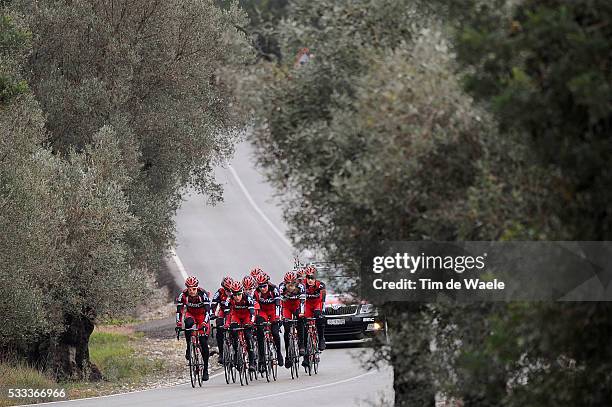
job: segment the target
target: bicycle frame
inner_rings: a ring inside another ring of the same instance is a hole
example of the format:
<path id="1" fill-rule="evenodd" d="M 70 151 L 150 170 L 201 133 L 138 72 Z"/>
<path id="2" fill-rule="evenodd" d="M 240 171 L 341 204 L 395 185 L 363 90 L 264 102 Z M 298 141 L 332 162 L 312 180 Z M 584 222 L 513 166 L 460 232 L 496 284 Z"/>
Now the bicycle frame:
<path id="1" fill-rule="evenodd" d="M 177 334 L 177 341 L 179 338 L 180 332 L 191 332 L 190 339 L 190 345 L 188 365 L 190 373 L 190 378 L 192 387 L 195 387 L 195 382 L 197 381 L 199 386 L 202 387 L 203 367 L 203 356 L 201 355 L 201 351 L 198 331 L 200 331 L 195 324 L 194 327 L 185 329 L 183 328 L 178 329 Z"/>
<path id="2" fill-rule="evenodd" d="M 271 327 L 272 323 L 265 321 L 258 325 L 263 327 L 263 336 L 264 342 L 263 346 L 264 350 L 264 354 L 259 356 L 261 358 L 259 363 L 264 363 L 266 368 L 265 372 L 261 372 L 262 377 L 265 374 L 267 382 L 271 381 L 270 380 L 270 374 L 276 382 L 277 374 L 277 368 L 278 362 L 276 358 L 276 351 L 277 351 L 272 332 Z"/>
<path id="3" fill-rule="evenodd" d="M 237 347 L 236 351 L 237 367 L 239 374 L 241 385 L 249 384 L 249 370 L 247 366 L 249 362 L 248 355 L 248 349 L 246 340 L 244 332 L 245 328 L 243 327 L 239 327 L 235 328 L 230 328 L 230 331 L 236 332 L 237 336 Z"/>
<path id="4" fill-rule="evenodd" d="M 292 359 L 291 371 L 292 379 L 299 377 L 299 370 L 298 366 L 299 362 L 299 357 L 298 343 L 299 345 L 297 327 L 298 320 L 294 319 L 285 319 L 285 322 L 290 322 L 289 338 L 289 342 L 288 347 L 289 353 L 285 356 Z"/>
<path id="5" fill-rule="evenodd" d="M 319 356 L 320 352 L 318 349 L 318 336 L 316 324 L 316 318 L 307 318 L 306 335 L 305 342 L 306 340 L 306 350 L 305 359 L 309 365 L 305 369 L 308 374 L 311 375 L 313 368 L 316 375 L 318 372 L 318 368 Z"/>

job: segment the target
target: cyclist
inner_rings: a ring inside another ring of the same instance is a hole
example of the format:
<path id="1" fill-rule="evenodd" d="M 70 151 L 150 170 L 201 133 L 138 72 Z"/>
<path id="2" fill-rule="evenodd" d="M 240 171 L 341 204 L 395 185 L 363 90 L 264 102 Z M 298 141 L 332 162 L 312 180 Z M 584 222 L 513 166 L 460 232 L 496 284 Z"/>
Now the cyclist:
<path id="1" fill-rule="evenodd" d="M 242 279 L 242 283 L 245 293 L 249 295 L 253 298 L 254 293 L 256 286 L 256 280 L 254 276 L 248 275 Z"/>
<path id="2" fill-rule="evenodd" d="M 250 275 L 248 275 L 243 278 L 242 282 L 245 293 L 249 295 L 254 301 L 254 305 L 255 315 L 256 317 L 259 313 L 260 307 L 258 302 L 254 300 L 254 294 L 256 287 L 256 283 L 257 285 L 255 278 Z"/>
<path id="3" fill-rule="evenodd" d="M 298 281 L 303 284 L 305 283 L 306 267 L 301 267 L 296 271 L 297 275 Z"/>
<path id="4" fill-rule="evenodd" d="M 231 276 L 227 276 L 222 279 L 221 286 L 214 294 L 212 300 L 211 312 L 212 316 L 216 318 L 216 340 L 218 348 L 219 357 L 218 362 L 223 365 L 223 333 L 224 315 L 223 304 L 228 297 L 230 293 L 229 289 L 230 285 L 233 280 Z"/>
<path id="5" fill-rule="evenodd" d="M 326 285 L 321 281 L 316 279 L 316 268 L 312 265 L 306 267 L 305 272 L 305 288 L 306 292 L 305 313 L 305 318 L 316 318 L 316 325 L 318 337 L 318 347 L 320 351 L 324 350 L 326 348 L 324 334 L 325 321 L 322 314 L 323 306 L 325 302 L 326 292 Z"/>
<path id="6" fill-rule="evenodd" d="M 209 350 L 208 343 L 208 337 L 210 330 L 209 318 L 211 300 L 208 292 L 199 287 L 199 280 L 194 276 L 189 276 L 185 282 L 186 288 L 177 296 L 176 301 L 177 308 L 176 315 L 176 328 L 177 332 L 182 327 L 183 311 L 184 313 L 184 323 L 185 329 L 191 329 L 196 323 L 198 328 L 199 341 L 203 358 L 203 381 L 209 380 L 208 367 Z M 190 359 L 190 343 L 192 331 L 185 331 L 185 336 L 187 344 L 187 348 L 185 354 L 186 359 Z"/>
<path id="7" fill-rule="evenodd" d="M 270 283 L 270 277 L 264 271 L 255 278 L 258 285 L 255 291 L 255 303 L 259 305 L 260 309 L 256 317 L 258 346 L 260 355 L 264 355 L 264 329 L 263 322 L 270 322 L 274 343 L 276 348 L 278 364 L 284 365 L 280 342 L 280 322 L 281 300 L 279 290 L 274 284 Z M 261 371 L 266 368 L 265 365 L 259 367 Z"/>
<path id="8" fill-rule="evenodd" d="M 285 273 L 283 281 L 279 286 L 279 292 L 281 297 L 282 313 L 283 319 L 293 319 L 298 318 L 298 322 L 297 326 L 299 355 L 303 356 L 305 352 L 303 343 L 304 331 L 304 318 L 305 288 L 298 280 L 297 274 L 292 271 Z M 290 324 L 284 321 L 284 338 L 286 354 L 288 355 Z M 293 362 L 288 356 L 285 360 L 285 367 L 290 368 Z"/>
<path id="9" fill-rule="evenodd" d="M 243 324 L 249 359 L 249 371 L 256 371 L 255 364 L 254 351 L 251 347 L 252 335 L 252 326 L 255 317 L 254 310 L 254 304 L 253 300 L 249 295 L 244 293 L 241 281 L 233 281 L 230 286 L 231 295 L 225 300 L 224 305 L 225 323 L 224 328 L 226 329 L 230 327 L 234 328 Z M 237 331 L 232 331 L 232 340 L 234 349 L 237 353 L 238 339 Z"/>

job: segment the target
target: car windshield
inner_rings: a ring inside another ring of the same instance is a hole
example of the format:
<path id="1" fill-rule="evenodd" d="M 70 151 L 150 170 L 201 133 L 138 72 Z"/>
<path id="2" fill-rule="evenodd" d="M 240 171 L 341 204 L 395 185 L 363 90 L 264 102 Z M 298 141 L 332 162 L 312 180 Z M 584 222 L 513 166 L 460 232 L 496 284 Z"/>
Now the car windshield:
<path id="1" fill-rule="evenodd" d="M 321 262 L 313 262 L 313 264 L 317 269 L 321 280 L 323 280 L 329 288 L 328 292 L 336 294 L 349 294 L 358 289 L 358 279 L 354 276 L 349 276 L 347 272 L 343 270 L 341 265 L 330 262 Z"/>

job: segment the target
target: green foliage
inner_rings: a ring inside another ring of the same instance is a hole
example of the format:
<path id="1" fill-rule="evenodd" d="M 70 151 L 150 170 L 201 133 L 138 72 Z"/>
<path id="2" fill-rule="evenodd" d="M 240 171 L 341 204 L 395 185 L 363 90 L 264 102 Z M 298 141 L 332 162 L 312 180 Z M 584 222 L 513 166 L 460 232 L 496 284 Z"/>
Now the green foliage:
<path id="1" fill-rule="evenodd" d="M 0 311 L 6 322 L 0 326 L 0 354 L 17 352 L 62 377 L 81 378 L 89 371 L 87 341 L 97 317 L 123 315 L 145 296 L 141 275 L 154 271 L 174 237 L 173 216 L 184 188 L 190 187 L 208 194 L 212 202 L 221 199 L 221 187 L 214 182 L 212 167 L 230 156 L 240 120 L 233 112 L 233 77 L 242 65 L 246 47 L 243 36 L 233 27 L 244 20 L 244 15 L 234 4 L 224 11 L 214 6 L 212 1 L 135 2 L 111 3 L 83 1 L 40 3 L 16 0 L 3 9 L 1 62 L 2 98 L 0 109 L 0 230 Z"/>
<path id="2" fill-rule="evenodd" d="M 141 220 L 139 231 L 128 234 L 138 267 L 152 267 L 173 239 L 173 214 L 180 203 L 180 188 L 190 186 L 210 196 L 211 202 L 220 200 L 220 188 L 214 181 L 211 168 L 231 155 L 237 121 L 230 107 L 234 98 L 231 87 L 232 73 L 242 64 L 246 43 L 234 26 L 244 24 L 244 14 L 233 4 L 226 11 L 215 7 L 212 0 L 197 2 L 179 0 L 168 2 L 129 1 L 105 3 L 82 0 L 42 4 L 19 2 L 15 7 L 27 14 L 34 37 L 29 82 L 46 115 L 49 140 L 54 150 L 67 155 L 71 148 L 81 152 L 101 126 L 108 125 L 116 132 L 132 182 L 124 189 L 129 198 L 131 213 Z"/>
<path id="3" fill-rule="evenodd" d="M 6 104 L 14 97 L 28 91 L 28 86 L 26 81 L 20 78 L 20 74 L 18 66 L 24 56 L 29 44 L 30 37 L 30 33 L 16 25 L 11 15 L 5 13 L 1 7 L 2 13 L 0 17 L 0 105 Z"/>
<path id="4" fill-rule="evenodd" d="M 491 108 L 499 122 L 501 129 L 523 131 L 528 134 L 541 162 L 552 167 L 560 175 L 556 189 L 559 205 L 556 211 L 573 239 L 594 240 L 607 240 L 612 234 L 610 214 L 610 197 L 605 191 L 612 181 L 609 163 L 612 158 L 612 142 L 609 137 L 612 123 L 612 75 L 610 49 L 612 5 L 607 1 L 582 0 L 578 1 L 524 1 L 504 16 L 483 9 L 480 13 L 469 13 L 458 23 L 457 47 L 459 61 L 471 68 L 466 77 L 466 88 Z"/>
<path id="5" fill-rule="evenodd" d="M 610 228 L 610 125 L 610 4 L 602 1 L 528 1 L 392 2 L 367 0 L 354 2 L 295 1 L 278 27 L 284 55 L 293 55 L 299 47 L 308 46 L 316 57 L 296 70 L 288 59 L 283 66 L 259 66 L 246 87 L 255 122 L 252 139 L 263 167 L 284 198 L 292 239 L 297 246 L 317 248 L 355 273 L 363 249 L 380 240 L 481 240 L 608 239 Z M 383 358 L 393 363 L 396 405 L 428 405 L 436 391 L 461 398 L 466 406 L 605 405 L 610 398 L 610 356 L 604 343 L 610 339 L 610 309 L 604 304 L 476 304 L 467 306 L 396 304 L 386 306 L 393 348 L 378 347 L 375 358 Z"/>
<path id="6" fill-rule="evenodd" d="M 298 246 L 322 248 L 331 259 L 341 262 L 354 272 L 363 249 L 381 240 L 457 239 L 467 236 L 479 238 L 486 232 L 500 234 L 506 225 L 498 222 L 487 231 L 479 227 L 480 213 L 467 218 L 464 213 L 472 201 L 503 205 L 511 214 L 520 209 L 501 194 L 483 196 L 478 186 L 488 180 L 493 192 L 502 187 L 494 174 L 504 181 L 514 173 L 493 167 L 488 158 L 501 156 L 494 140 L 499 138 L 486 114 L 474 106 L 454 74 L 448 44 L 435 23 L 419 14 L 406 2 L 346 2 L 332 8 L 317 2 L 298 2 L 291 14 L 296 19 L 283 22 L 283 43 L 288 50 L 303 44 L 310 46 L 317 56 L 300 69 L 263 67 L 257 72 L 250 96 L 256 120 L 253 137 L 261 161 L 272 181 L 284 192 L 291 235 Z M 431 309 L 412 304 L 394 305 L 388 313 L 394 346 L 388 353 L 383 347 L 378 354 L 394 364 L 396 405 L 425 405 L 433 403 L 435 366 L 429 346 L 432 331 L 428 327 L 432 320 Z"/>

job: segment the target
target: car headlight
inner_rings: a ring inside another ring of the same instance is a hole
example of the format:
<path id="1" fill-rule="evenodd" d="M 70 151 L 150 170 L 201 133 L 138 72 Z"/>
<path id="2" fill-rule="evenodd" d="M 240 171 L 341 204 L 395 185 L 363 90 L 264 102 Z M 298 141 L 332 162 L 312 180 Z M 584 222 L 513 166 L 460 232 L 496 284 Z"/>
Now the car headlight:
<path id="1" fill-rule="evenodd" d="M 371 313 L 375 311 L 375 306 L 372 304 L 362 304 L 359 311 L 360 314 L 364 314 Z"/>

